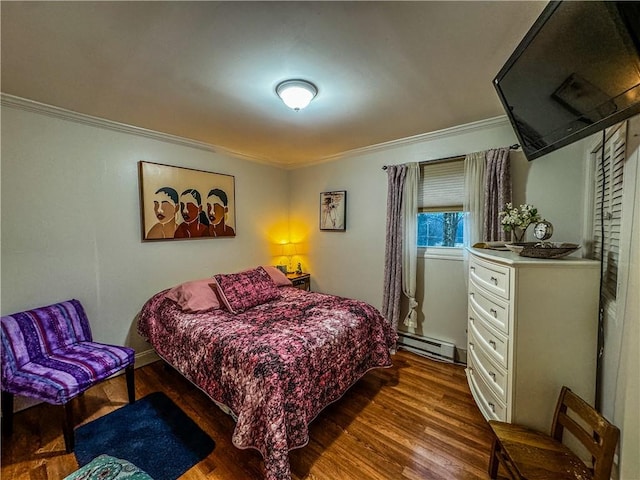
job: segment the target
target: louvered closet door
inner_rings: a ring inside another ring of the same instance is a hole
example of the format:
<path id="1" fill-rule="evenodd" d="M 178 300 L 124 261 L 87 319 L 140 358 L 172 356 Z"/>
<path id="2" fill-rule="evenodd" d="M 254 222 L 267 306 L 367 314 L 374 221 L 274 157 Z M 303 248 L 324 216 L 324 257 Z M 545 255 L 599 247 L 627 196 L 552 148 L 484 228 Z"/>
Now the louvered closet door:
<path id="1" fill-rule="evenodd" d="M 617 279 L 622 212 L 623 177 L 624 173 L 626 134 L 626 122 L 607 132 L 604 151 L 605 155 L 603 166 L 602 161 L 602 150 L 601 146 L 592 153 L 595 159 L 595 191 L 593 219 L 594 258 L 599 260 L 603 255 L 602 250 L 604 249 L 603 293 L 605 314 L 615 317 L 615 303 L 617 292 Z M 604 243 L 602 243 L 602 236 L 604 232 Z"/>
<path id="2" fill-rule="evenodd" d="M 623 197 L 623 185 L 626 157 L 626 139 L 627 125 L 624 123 L 607 130 L 604 148 L 604 162 L 602 162 L 602 141 L 591 153 L 592 166 L 594 171 L 593 229 L 593 250 L 592 257 L 598 260 L 603 259 L 602 292 L 601 298 L 602 316 L 599 333 L 598 381 L 596 391 L 596 404 L 606 416 L 611 417 L 614 413 L 616 382 L 614 373 L 619 369 L 619 351 L 622 339 L 622 332 L 617 313 L 618 271 L 619 251 L 621 236 Z M 603 247 L 600 243 L 604 237 Z"/>

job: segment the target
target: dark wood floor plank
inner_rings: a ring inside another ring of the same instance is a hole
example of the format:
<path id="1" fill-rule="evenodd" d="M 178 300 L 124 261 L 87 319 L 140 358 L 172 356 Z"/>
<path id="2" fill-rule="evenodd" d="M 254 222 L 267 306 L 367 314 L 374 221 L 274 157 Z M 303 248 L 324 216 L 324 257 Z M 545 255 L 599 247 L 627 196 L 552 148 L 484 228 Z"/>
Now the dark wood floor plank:
<path id="1" fill-rule="evenodd" d="M 485 479 L 491 443 L 491 432 L 476 406 L 469 391 L 463 367 L 431 360 L 401 350 L 394 357 L 394 367 L 370 371 L 340 399 L 326 408 L 310 425 L 309 445 L 290 452 L 293 480 L 381 480 L 402 479 L 419 480 Z M 260 454 L 253 450 L 240 450 L 231 443 L 234 421 L 225 414 L 202 392 L 161 361 L 136 370 L 136 399 L 157 391 L 163 391 L 216 441 L 213 453 L 182 476 L 183 480 L 258 480 L 263 478 L 263 465 Z M 15 414 L 14 435 L 9 439 L 3 438 L 1 474 L 2 479 L 21 480 L 61 479 L 77 468 L 74 455 L 65 453 L 61 428 L 61 412 L 53 406 L 41 404 Z M 77 425 L 85 423 L 128 404 L 124 375 L 95 386 L 73 402 Z"/>

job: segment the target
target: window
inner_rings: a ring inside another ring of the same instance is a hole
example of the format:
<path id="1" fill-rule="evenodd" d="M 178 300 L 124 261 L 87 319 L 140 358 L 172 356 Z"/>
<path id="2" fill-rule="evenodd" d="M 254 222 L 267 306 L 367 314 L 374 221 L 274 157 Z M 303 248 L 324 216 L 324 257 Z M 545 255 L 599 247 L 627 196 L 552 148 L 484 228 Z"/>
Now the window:
<path id="1" fill-rule="evenodd" d="M 418 247 L 462 247 L 463 243 L 463 212 L 436 212 L 432 213 L 426 212 L 418 212 Z"/>
<path id="2" fill-rule="evenodd" d="M 464 190 L 464 157 L 457 157 L 449 160 L 426 162 L 421 165 L 421 173 L 418 203 L 419 210 L 417 222 L 417 247 L 454 247 L 461 248 L 463 244 L 463 221 L 464 213 L 462 209 Z"/>

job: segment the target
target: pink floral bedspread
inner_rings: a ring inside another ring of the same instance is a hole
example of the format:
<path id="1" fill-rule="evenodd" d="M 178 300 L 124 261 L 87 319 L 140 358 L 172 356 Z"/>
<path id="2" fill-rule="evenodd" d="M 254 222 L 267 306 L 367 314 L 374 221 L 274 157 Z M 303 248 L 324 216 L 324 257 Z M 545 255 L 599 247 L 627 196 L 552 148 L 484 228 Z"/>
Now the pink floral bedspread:
<path id="1" fill-rule="evenodd" d="M 374 307 L 360 301 L 305 291 L 290 287 L 281 287 L 282 297 L 234 315 L 222 309 L 206 313 L 184 313 L 173 302 L 165 298 L 166 291 L 156 294 L 143 307 L 138 324 L 138 333 L 147 338 L 157 353 L 216 401 L 229 407 L 237 420 L 232 440 L 237 448 L 255 448 L 263 455 L 267 480 L 290 479 L 289 450 L 307 445 L 308 439 L 308 425 L 324 407 L 340 397 L 371 368 L 392 366 L 389 350 L 397 339 L 389 324 Z"/>

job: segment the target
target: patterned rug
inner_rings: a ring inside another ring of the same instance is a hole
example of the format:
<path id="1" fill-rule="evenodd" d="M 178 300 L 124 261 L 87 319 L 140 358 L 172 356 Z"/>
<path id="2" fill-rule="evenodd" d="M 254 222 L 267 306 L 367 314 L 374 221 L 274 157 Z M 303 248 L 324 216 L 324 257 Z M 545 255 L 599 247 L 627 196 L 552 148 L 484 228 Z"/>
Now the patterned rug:
<path id="1" fill-rule="evenodd" d="M 153 480 L 153 478 L 129 462 L 106 455 L 101 455 L 83 467 L 63 479 L 66 480 Z"/>
<path id="2" fill-rule="evenodd" d="M 214 441 L 162 392 L 156 392 L 93 421 L 79 427 L 75 431 L 76 444 L 75 449 L 76 458 L 80 466 L 84 466 L 100 455 L 104 454 L 131 462 L 145 472 L 155 480 L 174 480 L 211 453 L 215 446 Z"/>

